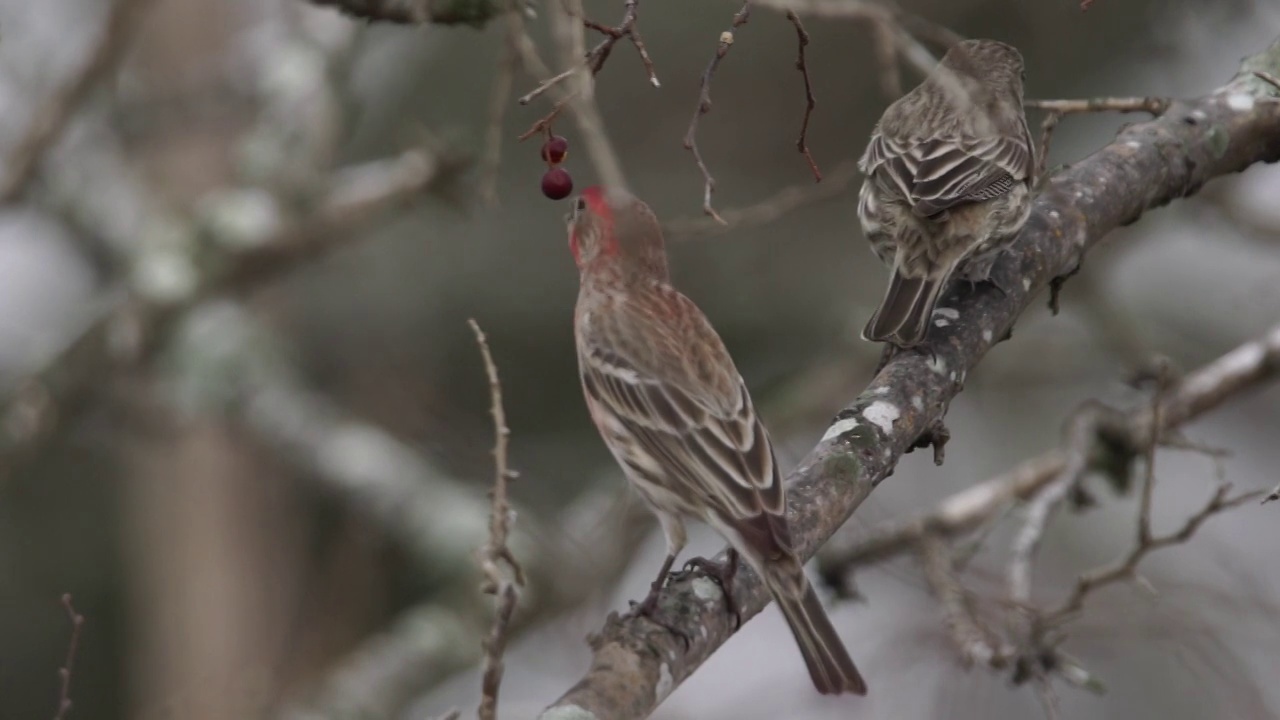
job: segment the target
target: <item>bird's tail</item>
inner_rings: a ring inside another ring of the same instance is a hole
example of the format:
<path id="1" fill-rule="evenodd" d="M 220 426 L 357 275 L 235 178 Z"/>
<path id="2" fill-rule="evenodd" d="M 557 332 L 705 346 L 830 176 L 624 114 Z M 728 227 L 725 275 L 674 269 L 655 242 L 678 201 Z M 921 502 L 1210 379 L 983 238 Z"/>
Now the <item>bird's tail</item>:
<path id="1" fill-rule="evenodd" d="M 817 595 L 797 561 L 770 563 L 765 573 L 766 585 L 787 620 L 817 690 L 823 694 L 838 694 L 847 692 L 865 696 L 867 690 L 866 684 L 831 623 Z"/>
<path id="2" fill-rule="evenodd" d="M 863 331 L 863 339 L 878 342 L 890 342 L 902 348 L 915 346 L 924 340 L 935 305 L 954 268 L 954 263 L 926 277 L 907 277 L 896 267 L 884 298 Z"/>

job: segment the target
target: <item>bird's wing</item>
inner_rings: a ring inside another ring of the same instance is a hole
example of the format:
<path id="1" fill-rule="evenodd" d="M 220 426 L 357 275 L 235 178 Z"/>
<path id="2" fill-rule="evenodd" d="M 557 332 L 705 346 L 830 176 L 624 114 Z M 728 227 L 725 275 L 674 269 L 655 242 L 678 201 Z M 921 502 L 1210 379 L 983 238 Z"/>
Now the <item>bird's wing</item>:
<path id="1" fill-rule="evenodd" d="M 581 348 L 581 375 L 588 401 L 633 445 L 625 455 L 631 457 L 633 479 L 657 485 L 684 498 L 697 498 L 688 504 L 705 506 L 753 546 L 771 556 L 789 547 L 782 481 L 767 433 L 758 418 L 746 388 L 723 345 L 699 310 L 685 297 L 672 290 L 659 309 L 641 307 L 626 313 L 615 332 L 628 331 L 632 337 L 648 337 L 646 345 L 625 354 L 619 349 L 636 346 L 618 342 L 586 342 Z"/>
<path id="2" fill-rule="evenodd" d="M 1015 183 L 1027 179 L 1032 164 L 1031 147 L 1025 135 L 1025 122 L 1023 137 L 956 137 L 894 138 L 875 131 L 862 161 L 864 172 L 898 194 L 918 216 L 928 217 L 958 205 L 992 199 L 1009 191 Z"/>

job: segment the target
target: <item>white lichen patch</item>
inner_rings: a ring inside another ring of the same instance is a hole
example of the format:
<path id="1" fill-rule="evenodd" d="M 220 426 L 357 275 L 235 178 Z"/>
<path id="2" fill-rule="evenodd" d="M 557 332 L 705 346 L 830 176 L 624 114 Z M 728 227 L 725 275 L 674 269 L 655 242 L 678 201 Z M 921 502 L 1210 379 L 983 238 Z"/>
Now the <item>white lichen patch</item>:
<path id="1" fill-rule="evenodd" d="M 825 442 L 852 430 L 860 425 L 859 421 L 854 418 L 846 418 L 833 423 L 832 425 L 823 436 L 821 441 Z"/>
<path id="2" fill-rule="evenodd" d="M 1245 112 L 1250 111 L 1254 108 L 1255 100 L 1253 96 L 1245 93 L 1232 93 L 1226 97 L 1227 106 L 1231 109 L 1238 112 Z"/>
<path id="3" fill-rule="evenodd" d="M 1142 148 L 1142 144 L 1137 141 L 1131 140 L 1124 143 L 1126 147 L 1137 150 Z"/>
<path id="4" fill-rule="evenodd" d="M 890 393 L 890 388 L 887 386 L 880 386 L 871 391 L 870 394 L 875 395 L 886 395 Z"/>
<path id="5" fill-rule="evenodd" d="M 951 321 L 945 318 L 939 318 L 934 321 L 934 325 L 937 327 L 946 327 L 950 325 Z"/>
<path id="6" fill-rule="evenodd" d="M 930 358 L 927 363 L 929 368 L 935 373 L 941 375 L 945 375 L 947 372 L 947 364 L 944 358 L 935 356 Z"/>
<path id="7" fill-rule="evenodd" d="M 900 411 L 894 404 L 883 401 L 875 401 L 863 411 L 863 417 L 869 422 L 877 426 L 887 435 L 892 434 L 893 424 L 901 415 Z"/>
<path id="8" fill-rule="evenodd" d="M 918 411 L 923 411 L 924 405 L 922 397 L 918 395 L 911 397 L 912 407 Z"/>
<path id="9" fill-rule="evenodd" d="M 1031 279 L 1028 277 L 1024 277 L 1022 280 L 1022 285 L 1025 291 L 1029 291 L 1031 286 Z"/>
<path id="10" fill-rule="evenodd" d="M 719 602 L 723 597 L 723 592 L 719 584 L 710 578 L 702 577 L 698 577 L 693 580 L 691 584 L 695 595 L 700 600 L 706 602 Z"/>
<path id="11" fill-rule="evenodd" d="M 993 333 L 991 329 L 984 329 L 982 332 L 982 337 L 984 342 L 990 344 L 993 339 Z"/>
<path id="12" fill-rule="evenodd" d="M 538 720 L 599 720 L 595 714 L 577 705 L 571 705 L 559 707 L 551 708 L 543 712 L 538 718 Z"/>
<path id="13" fill-rule="evenodd" d="M 934 310 L 934 315 L 938 315 L 953 320 L 959 320 L 960 314 L 958 310 L 954 308 L 944 307 L 939 307 Z"/>
<path id="14" fill-rule="evenodd" d="M 674 687 L 674 681 L 669 666 L 665 663 L 661 663 L 658 669 L 658 680 L 655 687 L 655 706 L 668 696 Z"/>

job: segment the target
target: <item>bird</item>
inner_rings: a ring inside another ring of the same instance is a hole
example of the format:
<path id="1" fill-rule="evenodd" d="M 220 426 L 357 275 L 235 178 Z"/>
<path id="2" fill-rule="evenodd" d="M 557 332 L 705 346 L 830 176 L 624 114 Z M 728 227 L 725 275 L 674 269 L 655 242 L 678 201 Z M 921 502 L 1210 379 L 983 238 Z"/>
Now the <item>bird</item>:
<path id="1" fill-rule="evenodd" d="M 671 285 L 661 226 L 648 205 L 623 189 L 592 186 L 576 197 L 567 218 L 569 245 L 581 277 L 573 322 L 581 382 L 589 415 L 633 488 L 659 519 L 668 552 L 647 597 L 634 611 L 651 615 L 675 559 L 686 544 L 685 519 L 705 521 L 730 542 L 729 569 L 719 579 L 732 609 L 730 582 L 740 555 L 752 565 L 781 609 L 795 637 L 815 687 L 823 694 L 866 693 L 865 683 L 831 623 L 793 547 L 786 515 L 785 487 L 767 431 L 756 414 L 749 392 L 721 339 L 698 306 Z M 721 566 L 699 558 L 695 564 Z"/>
<path id="2" fill-rule="evenodd" d="M 877 123 L 859 165 L 865 176 L 859 195 L 858 220 L 876 255 L 893 269 L 887 292 L 863 332 L 864 339 L 910 348 L 923 342 L 937 301 L 955 272 L 974 283 L 988 280 L 997 257 L 1008 247 L 1028 218 L 1036 164 L 1034 147 L 1023 109 L 1024 61 L 1017 48 L 997 40 L 977 39 L 956 43 L 922 83 L 890 105 Z"/>

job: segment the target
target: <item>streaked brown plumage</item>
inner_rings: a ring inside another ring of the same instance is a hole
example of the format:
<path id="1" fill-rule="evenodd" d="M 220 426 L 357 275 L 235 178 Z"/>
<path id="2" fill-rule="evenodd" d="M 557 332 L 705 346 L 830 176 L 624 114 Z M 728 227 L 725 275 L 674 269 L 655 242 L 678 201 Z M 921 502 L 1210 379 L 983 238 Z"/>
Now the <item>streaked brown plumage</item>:
<path id="1" fill-rule="evenodd" d="M 669 552 L 640 612 L 651 611 L 669 570 L 686 541 L 684 518 L 696 518 L 711 524 L 754 567 L 781 608 L 795 636 L 815 685 L 821 693 L 866 693 L 865 684 L 826 615 L 792 548 L 785 512 L 785 489 L 767 433 L 756 415 L 748 391 L 719 336 L 696 305 L 670 285 L 661 230 L 655 216 L 643 202 L 622 191 L 592 187 L 577 198 L 569 223 L 570 245 L 582 277 L 575 315 L 575 333 L 582 383 L 588 409 L 605 442 L 637 491 L 659 518 Z"/>
<path id="2" fill-rule="evenodd" d="M 889 106 L 878 123 L 859 165 L 866 176 L 859 196 L 858 216 L 875 253 L 894 271 L 884 299 L 864 330 L 864 338 L 910 348 L 924 340 L 936 301 L 957 269 L 972 282 L 986 280 L 999 253 L 1013 240 L 1028 216 L 1035 163 L 1034 148 L 1023 111 L 1023 59 L 1014 47 L 992 40 L 967 40 L 952 47 L 931 75 L 913 90 Z"/>

